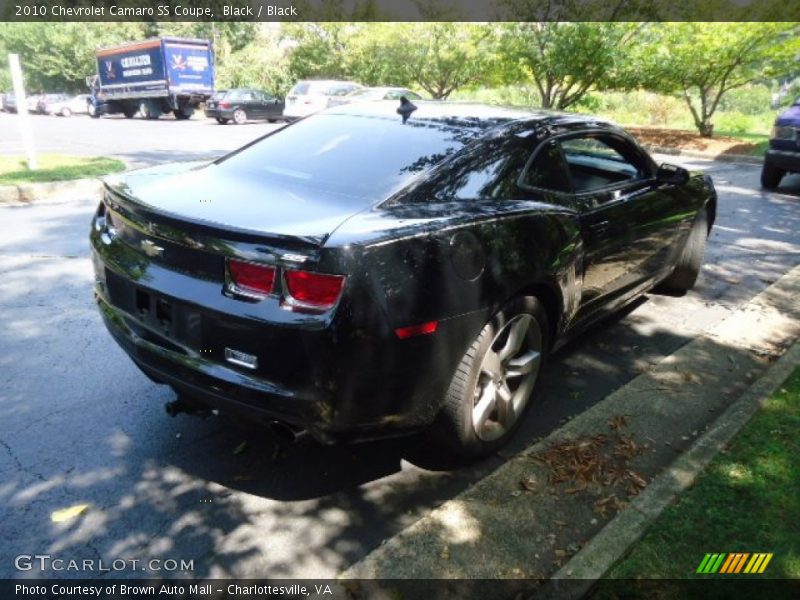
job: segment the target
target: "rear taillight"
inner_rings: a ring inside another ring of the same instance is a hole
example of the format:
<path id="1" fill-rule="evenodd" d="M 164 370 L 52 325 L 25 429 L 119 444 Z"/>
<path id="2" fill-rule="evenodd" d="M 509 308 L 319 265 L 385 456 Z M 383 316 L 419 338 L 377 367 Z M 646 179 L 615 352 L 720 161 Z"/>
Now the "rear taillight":
<path id="1" fill-rule="evenodd" d="M 342 293 L 346 276 L 325 274 L 306 271 L 292 270 L 286 270 L 284 274 L 286 300 L 285 307 L 292 309 L 328 310 L 333 307 L 338 301 Z"/>
<path id="2" fill-rule="evenodd" d="M 228 260 L 228 269 L 231 280 L 237 290 L 248 293 L 262 295 L 267 295 L 271 293 L 274 287 L 275 275 L 275 267 L 263 265 L 232 260 Z"/>
<path id="3" fill-rule="evenodd" d="M 227 109 L 231 107 L 231 103 L 228 101 L 220 101 L 218 105 L 220 109 L 221 108 Z"/>

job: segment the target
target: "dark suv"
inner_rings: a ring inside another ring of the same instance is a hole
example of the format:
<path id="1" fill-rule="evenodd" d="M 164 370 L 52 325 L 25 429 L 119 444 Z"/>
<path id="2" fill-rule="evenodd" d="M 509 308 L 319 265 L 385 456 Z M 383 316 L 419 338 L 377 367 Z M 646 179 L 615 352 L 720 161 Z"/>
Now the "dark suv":
<path id="1" fill-rule="evenodd" d="M 800 172 L 800 98 L 791 106 L 777 117 L 773 128 L 769 148 L 765 156 L 761 178 L 761 183 L 764 188 L 771 189 L 777 188 L 784 175 L 791 172 Z"/>

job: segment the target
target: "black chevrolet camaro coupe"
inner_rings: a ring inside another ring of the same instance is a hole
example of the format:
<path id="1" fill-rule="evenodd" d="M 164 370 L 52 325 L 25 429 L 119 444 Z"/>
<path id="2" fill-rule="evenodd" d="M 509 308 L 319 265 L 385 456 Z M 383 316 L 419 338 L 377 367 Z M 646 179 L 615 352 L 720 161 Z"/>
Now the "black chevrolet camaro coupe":
<path id="1" fill-rule="evenodd" d="M 216 409 L 241 420 L 262 422 L 293 433 L 308 432 L 321 441 L 366 439 L 425 430 L 460 454 L 480 457 L 508 441 L 534 398 L 546 356 L 589 324 L 656 286 L 679 294 L 694 286 L 716 210 L 716 193 L 709 177 L 669 165 L 657 166 L 633 138 L 614 125 L 587 116 L 528 112 L 477 105 L 382 102 L 335 107 L 298 121 L 213 162 L 156 167 L 109 178 L 91 227 L 96 299 L 110 333 L 146 375 L 177 390 L 181 408 Z"/>

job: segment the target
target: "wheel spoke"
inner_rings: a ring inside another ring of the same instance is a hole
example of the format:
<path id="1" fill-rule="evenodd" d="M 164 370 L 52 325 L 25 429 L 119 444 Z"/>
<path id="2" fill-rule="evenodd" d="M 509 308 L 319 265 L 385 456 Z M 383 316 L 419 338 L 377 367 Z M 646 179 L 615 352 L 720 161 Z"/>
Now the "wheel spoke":
<path id="1" fill-rule="evenodd" d="M 531 318 L 528 314 L 522 314 L 514 322 L 510 324 L 510 329 L 507 340 L 504 346 L 498 353 L 500 360 L 505 361 L 519 351 L 522 346 L 530 324 Z"/>
<path id="2" fill-rule="evenodd" d="M 497 353 L 490 349 L 489 348 L 481 364 L 481 371 L 493 378 L 498 377 L 502 374 L 503 370 L 500 358 Z"/>
<path id="3" fill-rule="evenodd" d="M 496 405 L 496 398 L 497 394 L 495 384 L 490 381 L 485 386 L 477 403 L 473 409 L 472 413 L 473 427 L 480 438 L 481 433 Z"/>
<path id="4" fill-rule="evenodd" d="M 498 421 L 504 429 L 510 428 L 514 423 L 516 419 L 516 415 L 513 401 L 513 396 L 507 384 L 505 382 L 496 389 L 496 401 L 498 417 Z"/>
<path id="5" fill-rule="evenodd" d="M 531 350 L 509 361 L 507 366 L 506 377 L 513 378 L 537 372 L 541 361 L 541 353 Z"/>

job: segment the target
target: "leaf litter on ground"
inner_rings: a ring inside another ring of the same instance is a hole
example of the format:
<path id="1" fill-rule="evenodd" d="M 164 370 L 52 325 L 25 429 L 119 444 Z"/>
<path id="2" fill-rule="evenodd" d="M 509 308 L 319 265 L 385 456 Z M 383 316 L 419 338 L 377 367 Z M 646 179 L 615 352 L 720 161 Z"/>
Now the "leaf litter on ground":
<path id="1" fill-rule="evenodd" d="M 552 485 L 565 484 L 564 493 L 575 494 L 590 490 L 594 491 L 598 497 L 593 506 L 594 512 L 605 517 L 610 510 L 620 511 L 627 503 L 621 496 L 628 498 L 635 496 L 647 486 L 647 480 L 631 467 L 631 462 L 650 448 L 650 444 L 637 442 L 634 437 L 621 432 L 628 424 L 628 415 L 616 415 L 607 421 L 610 433 L 585 434 L 575 439 L 563 440 L 542 451 L 530 454 L 530 458 L 548 469 L 548 483 Z M 524 490 L 528 487 L 521 483 Z"/>

